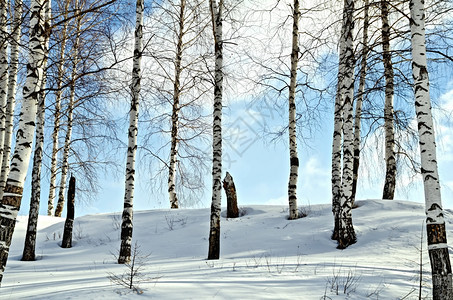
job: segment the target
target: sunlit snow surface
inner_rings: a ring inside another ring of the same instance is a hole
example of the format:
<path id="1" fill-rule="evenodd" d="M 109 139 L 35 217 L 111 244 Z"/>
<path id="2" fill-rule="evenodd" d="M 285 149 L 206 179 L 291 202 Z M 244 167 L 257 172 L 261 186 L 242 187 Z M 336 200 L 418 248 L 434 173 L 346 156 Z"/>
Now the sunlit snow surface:
<path id="1" fill-rule="evenodd" d="M 353 210 L 353 220 L 358 239 L 358 243 L 345 250 L 337 250 L 335 241 L 330 240 L 333 221 L 330 205 L 315 205 L 303 208 L 309 216 L 293 221 L 287 220 L 288 208 L 280 206 L 260 206 L 242 207 L 245 215 L 237 219 L 221 218 L 221 260 L 207 262 L 209 219 L 210 209 L 194 209 L 139 211 L 134 214 L 134 239 L 140 247 L 141 256 L 149 255 L 144 262 L 142 281 L 138 286 L 142 293 L 138 294 L 114 284 L 108 278 L 109 274 L 121 275 L 127 269 L 115 263 L 120 243 L 120 213 L 90 215 L 77 218 L 74 223 L 74 246 L 70 249 L 59 248 L 65 219 L 40 216 L 36 252 L 38 260 L 33 262 L 20 262 L 27 219 L 19 216 L 8 262 L 0 291 L 0 299 L 131 299 L 135 298 L 164 299 L 325 299 L 365 299 L 418 299 L 420 247 L 423 246 L 423 285 L 422 296 L 431 296 L 430 268 L 426 248 L 426 232 L 421 246 L 420 237 L 424 222 L 424 208 L 421 204 L 402 201 L 366 200 L 356 202 L 359 207 Z M 450 241 L 452 242 L 453 214 L 447 210 L 445 214 Z"/>

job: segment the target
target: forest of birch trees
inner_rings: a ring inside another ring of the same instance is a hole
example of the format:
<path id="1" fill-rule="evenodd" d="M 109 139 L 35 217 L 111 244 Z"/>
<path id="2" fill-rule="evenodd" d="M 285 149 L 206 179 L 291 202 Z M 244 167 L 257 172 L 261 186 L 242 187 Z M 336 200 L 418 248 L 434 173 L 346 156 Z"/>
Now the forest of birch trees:
<path id="1" fill-rule="evenodd" d="M 121 241 L 118 264 L 130 262 L 133 232 L 134 191 L 140 182 L 146 182 L 151 195 L 164 195 L 164 201 L 172 210 L 197 205 L 202 194 L 211 196 L 208 259 L 220 259 L 222 179 L 227 171 L 222 164 L 225 153 L 225 118 L 230 104 L 240 99 L 260 107 L 264 101 L 280 116 L 276 126 L 265 128 L 259 138 L 271 144 L 284 138 L 289 174 L 280 174 L 287 179 L 288 220 L 305 217 L 301 209 L 300 165 L 306 159 L 300 149 L 307 145 L 305 133 L 314 132 L 323 118 L 334 122 L 328 134 L 322 133 L 331 146 L 331 180 L 332 236 L 340 250 L 360 241 L 353 226 L 353 211 L 364 168 L 369 168 L 364 152 L 372 153 L 380 160 L 383 171 L 375 175 L 383 200 L 394 200 L 399 181 L 421 175 L 425 193 L 426 227 L 433 286 L 433 299 L 453 299 L 452 278 L 436 156 L 435 122 L 432 111 L 442 75 L 438 69 L 452 69 L 453 5 L 452 1 L 324 0 L 303 1 L 201 0 L 126 1 L 122 0 L 1 0 L 0 10 L 0 284 L 6 264 L 16 221 L 23 197 L 31 197 L 28 224 L 22 260 L 35 261 L 37 223 L 41 206 L 48 216 L 61 217 L 66 205 L 86 201 L 95 202 L 102 189 L 101 177 L 124 177 L 124 204 L 122 212 Z M 70 177 L 72 198 L 66 199 Z M 146 179 L 136 181 L 138 174 Z"/>

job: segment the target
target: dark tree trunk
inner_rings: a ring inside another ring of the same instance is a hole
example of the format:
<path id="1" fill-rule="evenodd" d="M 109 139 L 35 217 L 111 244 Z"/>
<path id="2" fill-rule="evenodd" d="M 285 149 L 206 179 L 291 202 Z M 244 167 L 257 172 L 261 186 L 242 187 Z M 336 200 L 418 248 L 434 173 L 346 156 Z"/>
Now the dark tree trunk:
<path id="1" fill-rule="evenodd" d="M 75 187 L 76 181 L 75 177 L 71 176 L 69 184 L 68 192 L 67 197 L 67 215 L 65 223 L 62 243 L 61 247 L 64 248 L 71 248 L 72 246 L 72 235 L 74 218 L 75 212 L 74 213 L 75 195 Z"/>
<path id="2" fill-rule="evenodd" d="M 227 218 L 235 218 L 239 217 L 239 212 L 237 204 L 237 195 L 235 185 L 232 176 L 227 172 L 226 171 L 226 175 L 223 181 L 223 187 L 225 191 L 227 199 Z"/>

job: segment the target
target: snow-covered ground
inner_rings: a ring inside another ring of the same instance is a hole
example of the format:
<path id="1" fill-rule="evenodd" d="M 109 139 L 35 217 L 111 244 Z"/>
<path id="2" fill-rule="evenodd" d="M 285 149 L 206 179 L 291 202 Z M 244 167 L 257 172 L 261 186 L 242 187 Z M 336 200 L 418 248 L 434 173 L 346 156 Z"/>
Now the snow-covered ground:
<path id="1" fill-rule="evenodd" d="M 430 269 L 426 247 L 426 237 L 420 245 L 420 239 L 425 217 L 423 204 L 402 201 L 365 200 L 358 202 L 359 207 L 353 210 L 353 220 L 359 242 L 345 250 L 337 250 L 335 242 L 330 239 L 333 221 L 329 205 L 316 205 L 302 208 L 308 213 L 307 217 L 292 221 L 287 220 L 287 208 L 280 206 L 258 206 L 242 207 L 245 215 L 237 219 L 221 218 L 221 260 L 206 261 L 208 247 L 209 209 L 193 209 L 138 211 L 134 216 L 134 239 L 141 253 L 137 257 L 143 275 L 136 278 L 140 294 L 129 290 L 111 282 L 109 275 L 121 276 L 128 268 L 115 262 L 120 242 L 120 213 L 90 215 L 77 218 L 74 224 L 74 246 L 70 249 L 59 248 L 65 219 L 40 216 L 37 246 L 37 262 L 21 262 L 27 217 L 19 217 L 7 266 L 0 291 L 0 299 L 132 299 L 136 298 L 167 299 L 418 299 L 420 247 L 423 246 L 423 282 L 422 297 L 429 299 L 431 294 Z M 446 210 L 447 231 L 452 242 L 453 213 Z"/>

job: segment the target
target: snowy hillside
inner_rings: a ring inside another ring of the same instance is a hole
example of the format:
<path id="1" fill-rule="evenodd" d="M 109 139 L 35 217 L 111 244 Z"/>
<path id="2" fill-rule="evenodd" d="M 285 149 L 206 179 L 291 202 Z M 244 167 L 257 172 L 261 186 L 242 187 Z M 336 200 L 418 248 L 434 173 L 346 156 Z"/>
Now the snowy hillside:
<path id="1" fill-rule="evenodd" d="M 125 266 L 116 264 L 115 256 L 120 244 L 120 213 L 91 215 L 77 218 L 74 224 L 74 246 L 70 249 L 59 248 L 65 219 L 40 216 L 37 251 L 38 260 L 34 262 L 21 262 L 21 258 L 27 217 L 19 217 L 1 289 L 0 299 L 132 299 L 136 298 L 167 299 L 414 299 L 418 297 L 420 246 L 420 237 L 424 216 L 423 204 L 399 201 L 366 200 L 358 202 L 359 207 L 353 210 L 353 218 L 359 242 L 343 251 L 335 249 L 336 243 L 330 239 L 333 221 L 329 205 L 316 205 L 304 208 L 309 216 L 293 221 L 287 220 L 287 208 L 279 206 L 258 206 L 244 207 L 245 215 L 237 219 L 222 218 L 221 260 L 217 261 L 207 261 L 209 217 L 209 209 L 198 209 L 139 211 L 134 214 L 134 237 L 141 252 L 143 277 L 135 279 L 143 281 L 137 285 L 142 292 L 138 294 L 112 283 L 108 277 L 113 274 L 119 276 L 127 270 Z M 423 285 L 422 296 L 430 297 L 429 265 L 425 238 L 423 244 Z M 452 241 L 453 215 L 449 210 L 445 212 L 450 241 Z"/>

